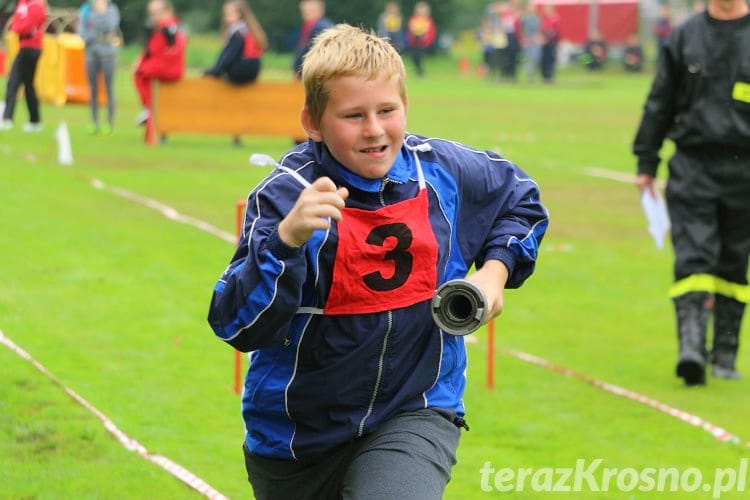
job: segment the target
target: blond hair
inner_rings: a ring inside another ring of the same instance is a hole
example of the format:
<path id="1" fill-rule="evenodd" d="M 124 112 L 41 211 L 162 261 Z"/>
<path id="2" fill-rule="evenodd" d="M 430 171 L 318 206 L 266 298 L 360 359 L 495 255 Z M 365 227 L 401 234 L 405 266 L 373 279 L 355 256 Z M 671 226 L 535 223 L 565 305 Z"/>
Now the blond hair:
<path id="1" fill-rule="evenodd" d="M 246 23 L 257 43 L 265 50 L 268 46 L 268 39 L 265 32 L 251 8 L 245 0 L 227 0 L 224 5 L 230 6 L 238 11 L 241 20 L 242 20 Z M 222 31 L 226 34 L 229 27 L 225 25 L 224 21 L 222 19 Z"/>
<path id="2" fill-rule="evenodd" d="M 357 76 L 369 80 L 398 78 L 400 98 L 406 102 L 406 71 L 400 55 L 388 41 L 360 28 L 345 24 L 340 24 L 326 30 L 316 37 L 309 51 L 305 56 L 302 68 L 302 79 L 306 95 L 305 105 L 315 122 L 319 123 L 328 101 L 330 92 L 327 83 L 336 78 L 346 76 Z"/>

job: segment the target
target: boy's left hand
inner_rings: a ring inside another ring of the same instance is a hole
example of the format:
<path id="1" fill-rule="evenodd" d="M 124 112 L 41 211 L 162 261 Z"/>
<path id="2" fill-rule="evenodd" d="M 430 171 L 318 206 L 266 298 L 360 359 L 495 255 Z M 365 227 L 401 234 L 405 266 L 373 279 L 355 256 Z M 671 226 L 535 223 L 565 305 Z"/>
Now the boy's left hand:
<path id="1" fill-rule="evenodd" d="M 479 287 L 484 292 L 488 308 L 487 321 L 491 320 L 502 312 L 504 303 L 504 290 L 508 277 L 508 269 L 500 260 L 487 260 L 481 268 L 465 278 Z"/>

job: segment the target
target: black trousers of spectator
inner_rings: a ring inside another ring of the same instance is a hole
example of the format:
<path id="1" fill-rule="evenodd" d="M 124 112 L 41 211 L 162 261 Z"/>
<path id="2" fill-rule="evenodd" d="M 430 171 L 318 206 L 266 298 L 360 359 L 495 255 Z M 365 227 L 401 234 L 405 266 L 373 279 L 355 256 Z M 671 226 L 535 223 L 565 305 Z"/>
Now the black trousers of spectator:
<path id="1" fill-rule="evenodd" d="M 416 45 L 411 48 L 412 53 L 412 57 L 416 70 L 417 75 L 420 77 L 424 76 L 424 72 L 423 61 L 425 53 L 425 49 Z"/>
<path id="2" fill-rule="evenodd" d="M 501 74 L 502 78 L 513 81 L 517 80 L 517 72 L 520 49 L 520 44 L 514 33 L 510 33 L 507 35 L 508 41 L 508 45 L 504 50 L 504 55 L 502 63 Z"/>
<path id="3" fill-rule="evenodd" d="M 748 257 L 750 253 L 750 148 L 743 151 L 718 146 L 708 149 L 687 150 L 679 147 L 669 163 L 669 176 L 666 193 L 672 226 L 672 236 L 675 253 L 674 274 L 675 281 L 680 281 L 692 275 L 705 274 L 712 275 L 734 284 L 747 285 Z"/>
<path id="4" fill-rule="evenodd" d="M 556 63 L 557 43 L 547 43 L 542 46 L 541 57 L 541 68 L 542 76 L 545 81 L 550 82 L 554 79 L 555 67 Z"/>
<path id="5" fill-rule="evenodd" d="M 29 121 L 32 123 L 40 123 L 39 103 L 34 86 L 34 79 L 39 58 L 41 54 L 41 50 L 28 48 L 21 48 L 12 65 L 8 79 L 6 88 L 5 109 L 3 115 L 3 119 L 12 120 L 14 115 L 18 91 L 23 83 L 26 102 L 29 114 Z"/>
<path id="6" fill-rule="evenodd" d="M 707 361 L 706 334 L 709 316 L 708 303 L 709 293 L 714 295 L 713 307 L 714 335 L 710 361 L 715 365 L 734 371 L 742 319 L 748 298 L 748 260 L 750 253 L 750 149 L 739 149 L 725 146 L 679 148 L 669 162 L 669 177 L 666 194 L 672 226 L 671 232 L 675 255 L 674 270 L 675 284 L 671 292 L 676 309 L 680 347 L 678 375 L 685 377 L 687 383 L 703 383 L 703 367 Z"/>

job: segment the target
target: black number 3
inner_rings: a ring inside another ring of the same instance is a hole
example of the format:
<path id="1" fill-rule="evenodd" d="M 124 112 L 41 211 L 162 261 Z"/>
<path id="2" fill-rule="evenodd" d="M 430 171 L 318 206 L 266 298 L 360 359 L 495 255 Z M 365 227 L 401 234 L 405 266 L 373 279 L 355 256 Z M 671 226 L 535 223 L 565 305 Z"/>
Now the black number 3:
<path id="1" fill-rule="evenodd" d="M 368 287 L 376 291 L 390 291 L 400 287 L 407 281 L 413 268 L 413 256 L 408 250 L 414 238 L 409 227 L 403 223 L 392 223 L 376 227 L 368 235 L 366 243 L 373 245 L 383 246 L 385 239 L 389 237 L 395 237 L 397 242 L 396 246 L 385 254 L 384 261 L 392 260 L 395 266 L 393 274 L 390 278 L 385 278 L 381 272 L 377 271 L 363 276 L 363 280 Z"/>

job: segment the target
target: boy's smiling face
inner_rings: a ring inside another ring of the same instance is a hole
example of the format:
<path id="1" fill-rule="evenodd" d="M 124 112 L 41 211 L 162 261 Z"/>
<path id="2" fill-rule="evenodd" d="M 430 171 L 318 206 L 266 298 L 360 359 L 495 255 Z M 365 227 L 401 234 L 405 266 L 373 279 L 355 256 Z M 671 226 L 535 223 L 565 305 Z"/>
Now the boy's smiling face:
<path id="1" fill-rule="evenodd" d="M 327 83 L 329 97 L 319 123 L 315 122 L 306 107 L 302 114 L 303 125 L 312 139 L 317 142 L 324 142 L 335 159 L 354 173 L 364 178 L 375 179 L 383 178 L 390 170 L 400 152 L 404 140 L 407 104 L 402 99 L 399 91 L 400 87 L 397 78 L 368 80 L 359 76 L 341 76 L 333 79 Z"/>

